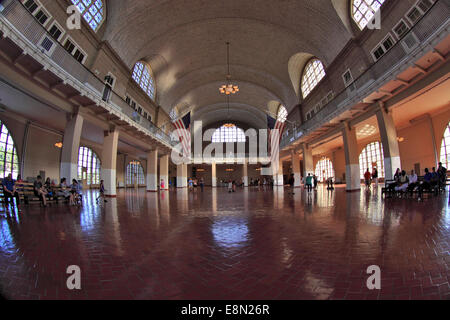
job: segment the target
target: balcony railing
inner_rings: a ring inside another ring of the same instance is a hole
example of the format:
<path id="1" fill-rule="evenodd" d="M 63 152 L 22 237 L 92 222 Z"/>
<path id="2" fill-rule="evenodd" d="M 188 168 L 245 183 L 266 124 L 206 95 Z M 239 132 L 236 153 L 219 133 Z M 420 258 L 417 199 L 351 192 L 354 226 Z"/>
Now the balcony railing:
<path id="1" fill-rule="evenodd" d="M 313 118 L 296 128 L 292 128 L 291 132 L 282 139 L 280 149 L 282 149 L 346 111 L 352 106 L 361 101 L 388 79 L 392 78 L 393 74 L 398 74 L 394 71 L 400 70 L 407 67 L 409 63 L 416 60 L 415 54 L 425 46 L 430 43 L 439 36 L 442 31 L 448 29 L 450 22 L 450 11 L 447 1 L 438 1 L 433 6 L 409 32 L 399 41 L 383 56 L 360 76 L 355 80 L 351 86 L 341 92 L 331 101 L 316 114 Z M 405 48 L 402 40 L 406 39 L 410 36 L 415 37 L 419 44 L 408 52 Z"/>
<path id="2" fill-rule="evenodd" d="M 138 114 L 132 107 L 128 105 L 124 99 L 112 90 L 107 101 L 102 100 L 105 87 L 105 83 L 101 80 L 88 69 L 77 61 L 72 55 L 65 50 L 59 42 L 55 41 L 47 31 L 27 10 L 20 1 L 11 1 L 6 3 L 4 8 L 0 15 L 0 20 L 3 25 L 5 18 L 12 28 L 23 36 L 19 37 L 6 34 L 14 40 L 18 40 L 22 47 L 29 47 L 36 54 L 44 59 L 38 61 L 62 78 L 65 83 L 71 85 L 92 100 L 120 118 L 141 129 L 150 136 L 161 141 L 171 148 L 178 143 L 171 140 L 168 135 L 150 121 Z M 40 47 L 45 36 L 53 41 L 52 49 L 47 51 Z M 11 33 L 4 24 L 1 29 L 5 33 Z"/>

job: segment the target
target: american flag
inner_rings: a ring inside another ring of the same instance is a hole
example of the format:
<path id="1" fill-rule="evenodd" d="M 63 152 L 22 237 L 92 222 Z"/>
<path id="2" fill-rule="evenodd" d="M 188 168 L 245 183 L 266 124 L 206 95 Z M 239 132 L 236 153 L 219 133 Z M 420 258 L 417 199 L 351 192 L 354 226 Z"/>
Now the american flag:
<path id="1" fill-rule="evenodd" d="M 183 151 L 185 156 L 190 157 L 191 155 L 191 135 L 190 130 L 191 118 L 190 111 L 188 114 L 183 117 L 178 119 L 173 122 L 175 126 L 177 129 L 178 135 L 183 147 Z"/>
<path id="2" fill-rule="evenodd" d="M 270 152 L 272 161 L 279 152 L 279 144 L 281 141 L 282 135 L 285 128 L 285 123 L 275 119 L 269 115 L 267 115 L 268 131 L 269 152 Z M 279 139 L 277 143 L 276 139 L 272 141 L 272 134 L 276 133 L 271 131 L 276 130 L 280 130 L 278 131 Z"/>

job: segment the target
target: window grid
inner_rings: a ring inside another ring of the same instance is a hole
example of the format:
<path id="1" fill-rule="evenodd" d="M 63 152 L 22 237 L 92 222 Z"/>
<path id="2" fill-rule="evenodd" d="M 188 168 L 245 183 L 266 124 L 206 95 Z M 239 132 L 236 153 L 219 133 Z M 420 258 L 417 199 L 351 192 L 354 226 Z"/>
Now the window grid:
<path id="1" fill-rule="evenodd" d="M 141 62 L 137 62 L 134 68 L 132 77 L 134 80 L 152 100 L 155 96 L 155 91 L 154 80 L 150 73 L 150 71 L 148 65 L 143 65 L 145 64 Z"/>
<path id="2" fill-rule="evenodd" d="M 449 122 L 445 131 L 444 134 L 441 145 L 440 160 L 442 163 L 444 167 L 449 168 L 450 166 L 450 122 Z"/>
<path id="3" fill-rule="evenodd" d="M 304 72 L 302 80 L 302 90 L 303 96 L 305 99 L 326 75 L 323 65 L 321 61 L 317 59 L 312 59 L 307 65 Z"/>
<path id="4" fill-rule="evenodd" d="M 280 106 L 278 113 L 278 121 L 283 123 L 286 122 L 288 115 L 287 109 L 283 106 Z"/>
<path id="5" fill-rule="evenodd" d="M 94 31 L 96 31 L 102 22 L 104 18 L 104 8 L 102 0 L 72 0 L 72 2 L 77 8 L 85 20 Z"/>
<path id="6" fill-rule="evenodd" d="M 223 126 L 215 131 L 215 132 L 212 137 L 212 142 L 215 143 L 245 143 L 246 141 L 246 137 L 244 132 L 242 129 L 238 128 L 234 125 L 233 126 L 227 125 L 228 126 Z"/>
<path id="7" fill-rule="evenodd" d="M 4 124 L 0 120 L 0 178 L 4 178 L 11 174 L 13 179 L 17 179 L 19 172 L 19 161 L 15 144 L 8 130 Z"/>
<path id="8" fill-rule="evenodd" d="M 329 178 L 335 178 L 335 174 L 331 160 L 327 158 L 324 158 L 317 163 L 315 173 L 316 177 L 318 177 L 318 181 L 323 181 L 328 179 Z"/>
<path id="9" fill-rule="evenodd" d="M 362 152 L 359 158 L 360 166 L 360 178 L 364 180 L 364 175 L 368 168 L 371 173 L 372 173 L 374 167 L 376 167 L 378 171 L 378 178 L 385 178 L 384 165 L 384 153 L 382 145 L 380 142 L 375 142 L 368 145 Z"/>
<path id="10" fill-rule="evenodd" d="M 381 7 L 386 0 L 352 0 L 352 17 L 357 24 L 362 31 L 371 20 L 375 14 Z"/>
<path id="11" fill-rule="evenodd" d="M 85 147 L 79 147 L 78 168 L 78 180 L 87 180 L 87 185 L 96 185 L 100 184 L 100 170 L 101 166 L 100 164 L 100 160 L 96 154 L 89 148 Z M 86 172 L 83 172 L 83 168 L 86 168 Z"/>
<path id="12" fill-rule="evenodd" d="M 138 185 L 145 185 L 145 180 L 144 171 L 142 166 L 140 162 L 132 162 L 128 164 L 127 169 L 127 176 L 126 174 L 127 180 L 127 185 L 134 185 L 137 178 L 137 180 Z"/>

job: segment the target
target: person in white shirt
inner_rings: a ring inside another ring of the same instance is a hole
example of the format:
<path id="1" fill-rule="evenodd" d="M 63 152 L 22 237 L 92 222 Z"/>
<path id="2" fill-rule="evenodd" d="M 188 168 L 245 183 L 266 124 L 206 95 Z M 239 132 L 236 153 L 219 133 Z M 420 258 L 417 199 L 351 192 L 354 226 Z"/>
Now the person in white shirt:
<path id="1" fill-rule="evenodd" d="M 395 187 L 395 191 L 400 191 L 405 192 L 407 189 L 409 185 L 409 178 L 406 174 L 406 171 L 402 171 L 400 176 L 399 178 L 398 185 L 399 186 Z"/>
<path id="2" fill-rule="evenodd" d="M 409 184 L 407 190 L 411 195 L 412 197 L 414 189 L 419 186 L 418 182 L 418 178 L 417 175 L 414 170 L 412 170 L 410 175 L 408 176 L 409 180 Z"/>

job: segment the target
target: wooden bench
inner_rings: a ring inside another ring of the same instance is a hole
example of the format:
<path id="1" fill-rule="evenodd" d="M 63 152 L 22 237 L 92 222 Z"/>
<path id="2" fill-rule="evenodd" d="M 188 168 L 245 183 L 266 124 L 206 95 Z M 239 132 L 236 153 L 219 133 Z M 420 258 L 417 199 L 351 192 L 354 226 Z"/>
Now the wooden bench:
<path id="1" fill-rule="evenodd" d="M 16 189 L 19 195 L 20 201 L 26 204 L 35 203 L 40 203 L 40 198 L 35 195 L 34 190 L 34 184 L 32 183 L 24 182 L 16 183 Z M 66 199 L 65 197 L 58 194 L 63 190 L 58 186 L 52 187 L 53 195 L 47 197 L 47 202 L 52 203 L 56 203 L 60 201 L 65 201 Z M 0 180 L 0 202 L 5 203 L 5 200 L 3 187 L 2 180 Z"/>

